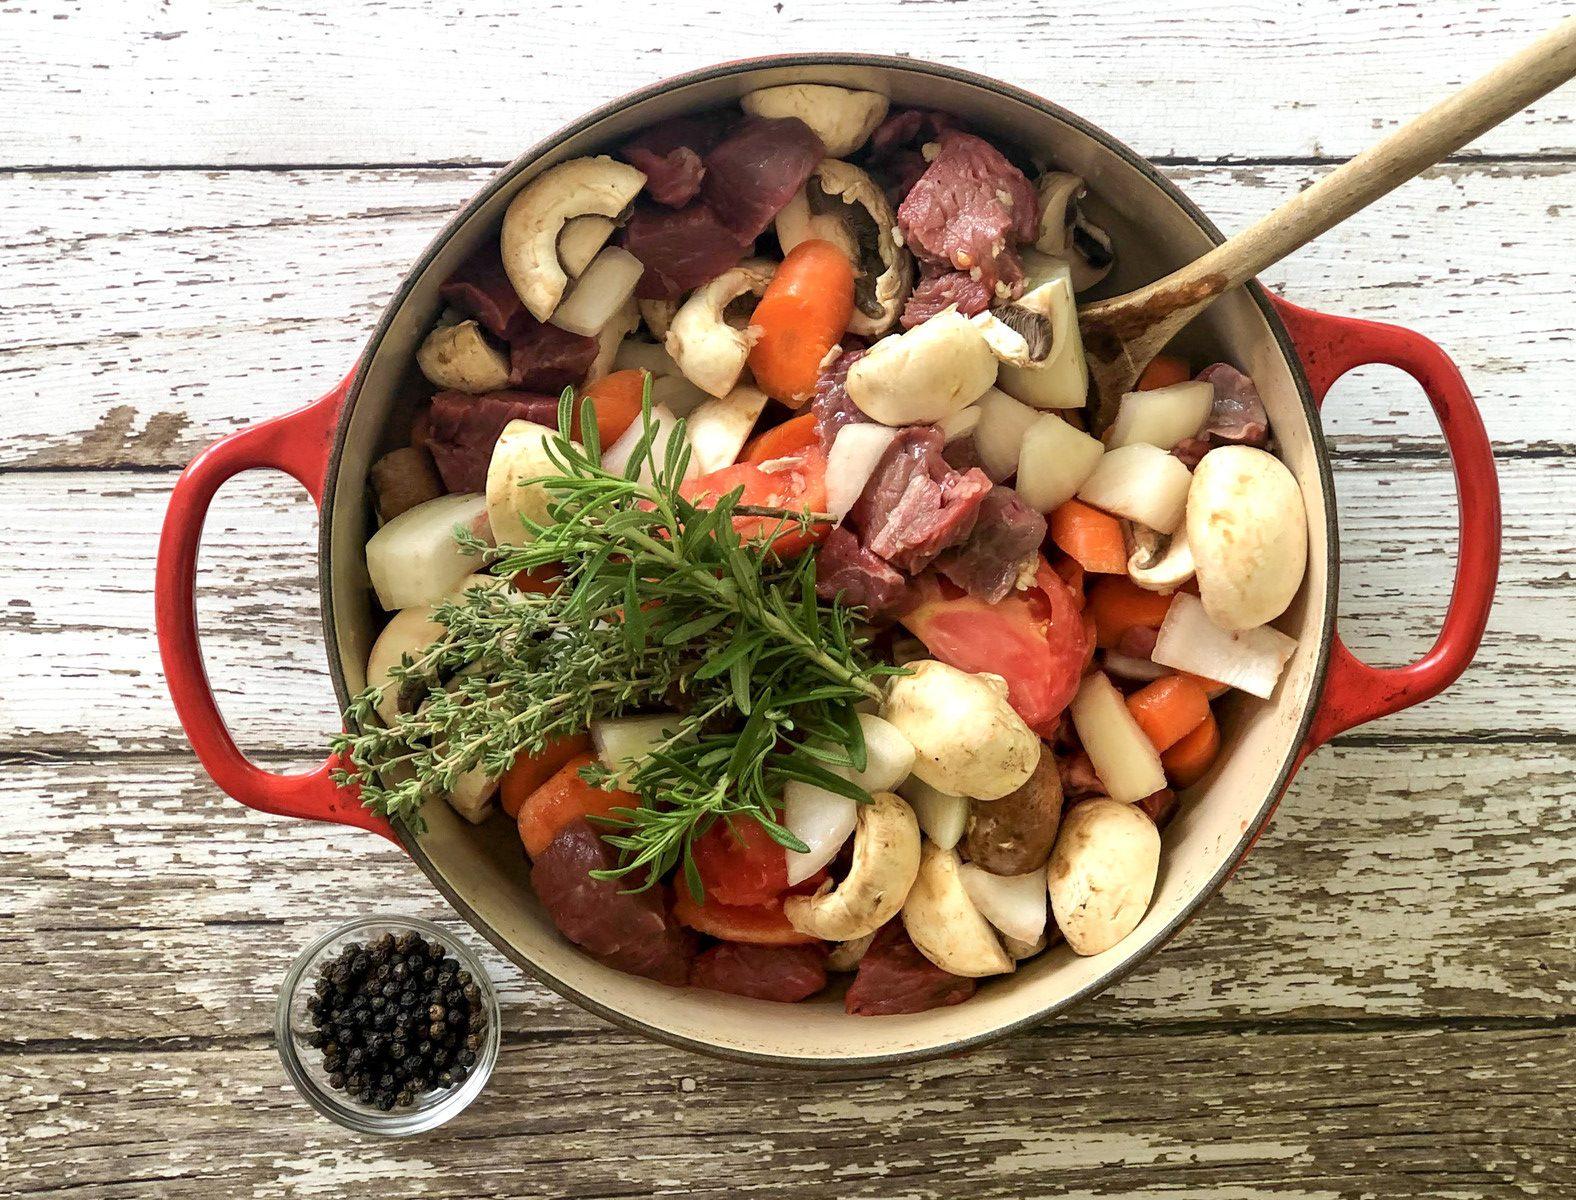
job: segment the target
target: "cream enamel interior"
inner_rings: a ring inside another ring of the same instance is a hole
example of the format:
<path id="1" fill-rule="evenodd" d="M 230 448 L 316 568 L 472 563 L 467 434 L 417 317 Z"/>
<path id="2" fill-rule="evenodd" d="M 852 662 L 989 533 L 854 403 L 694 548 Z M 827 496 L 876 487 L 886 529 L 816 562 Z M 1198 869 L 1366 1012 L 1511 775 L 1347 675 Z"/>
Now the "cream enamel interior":
<path id="1" fill-rule="evenodd" d="M 475 927 L 530 973 L 593 1011 L 658 1037 L 724 1056 L 810 1067 L 844 1067 L 923 1057 L 978 1043 L 1041 1018 L 1111 983 L 1158 947 L 1221 882 L 1267 815 L 1290 771 L 1321 676 L 1332 613 L 1334 533 L 1324 449 L 1287 353 L 1254 295 L 1239 290 L 1218 302 L 1182 339 L 1196 362 L 1224 358 L 1252 375 L 1264 396 L 1282 454 L 1300 483 L 1310 519 L 1310 566 L 1301 594 L 1280 624 L 1300 645 L 1270 703 L 1240 697 L 1229 707 L 1223 733 L 1228 750 L 1210 777 L 1185 795 L 1181 812 L 1166 831 L 1159 884 L 1150 911 L 1134 935 L 1103 955 L 1080 959 L 1062 946 L 1022 966 L 1016 975 L 990 980 L 964 1005 L 913 1016 L 854 1019 L 843 1014 L 838 993 L 793 1008 L 694 990 L 675 990 L 602 968 L 559 937 L 536 904 L 512 823 L 500 815 L 474 828 L 441 805 L 429 806 L 429 830 L 412 849 L 419 864 Z M 896 103 L 945 109 L 1089 181 L 1094 218 L 1114 236 L 1117 268 L 1095 295 L 1121 292 L 1173 269 L 1211 246 L 1210 234 L 1136 158 L 1015 91 L 945 69 L 887 60 L 787 60 L 714 69 L 646 93 L 509 167 L 437 242 L 386 313 L 342 422 L 324 527 L 322 571 L 331 660 L 342 693 L 362 687 L 366 654 L 381 620 L 367 587 L 362 551 L 367 531 L 364 499 L 369 465 L 382 451 L 404 443 L 412 403 L 422 393 L 414 351 L 438 310 L 437 286 L 483 239 L 495 236 L 507 201 L 535 172 L 556 161 L 601 149 L 666 116 L 727 103 L 753 88 L 788 82 L 840 83 L 883 91 Z"/>

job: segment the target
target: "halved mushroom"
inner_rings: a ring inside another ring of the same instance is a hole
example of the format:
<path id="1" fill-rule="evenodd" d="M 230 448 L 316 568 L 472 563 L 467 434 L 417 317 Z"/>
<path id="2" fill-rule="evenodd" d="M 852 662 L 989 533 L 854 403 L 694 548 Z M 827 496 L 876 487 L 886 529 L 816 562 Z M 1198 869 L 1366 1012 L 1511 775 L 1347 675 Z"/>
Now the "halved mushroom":
<path id="1" fill-rule="evenodd" d="M 829 971 L 842 972 L 850 972 L 856 970 L 873 940 L 876 934 L 872 933 L 856 939 L 834 945 L 827 955 L 826 966 Z"/>
<path id="2" fill-rule="evenodd" d="M 466 320 L 456 324 L 437 327 L 425 338 L 417 352 L 417 363 L 425 377 L 439 388 L 478 394 L 499 390 L 507 386 L 510 374 L 510 363 L 507 355 L 488 342 L 476 321 Z"/>
<path id="3" fill-rule="evenodd" d="M 370 651 L 366 671 L 367 688 L 382 689 L 374 709 L 385 724 L 391 724 L 398 714 L 413 711 L 436 679 L 430 681 L 412 679 L 402 686 L 395 686 L 392 677 L 393 668 L 417 657 L 446 633 L 446 628 L 433 619 L 434 606 L 424 605 L 398 611 L 378 635 Z"/>
<path id="4" fill-rule="evenodd" d="M 1145 590 L 1164 593 L 1173 592 L 1194 577 L 1195 565 L 1188 541 L 1186 524 L 1179 525 L 1174 533 L 1166 535 L 1134 522 L 1124 521 L 1123 525 L 1130 551 L 1128 573 L 1131 580 Z"/>
<path id="5" fill-rule="evenodd" d="M 555 165 L 527 184 L 512 200 L 505 214 L 500 235 L 500 248 L 504 269 L 526 309 L 539 321 L 547 321 L 557 306 L 568 283 L 568 274 L 560 258 L 559 239 L 567 221 L 590 214 L 617 221 L 633 202 L 646 180 L 645 173 L 605 155 L 575 159 Z"/>
<path id="6" fill-rule="evenodd" d="M 901 910 L 920 867 L 920 832 L 915 814 L 905 801 L 893 793 L 876 792 L 869 803 L 860 806 L 855 827 L 853 857 L 847 876 L 834 888 L 830 880 L 813 896 L 791 896 L 784 902 L 784 913 L 797 931 L 829 941 L 846 942 L 872 934 Z"/>
<path id="7" fill-rule="evenodd" d="M 1082 292 L 1103 280 L 1114 264 L 1112 240 L 1106 232 L 1088 220 L 1082 210 L 1082 201 L 1088 192 L 1083 178 L 1064 172 L 1048 172 L 1038 182 L 1040 213 L 1040 231 L 1036 246 L 1041 252 L 1069 261 L 1074 292 Z"/>
<path id="8" fill-rule="evenodd" d="M 916 948 L 935 965 L 952 974 L 965 977 L 980 977 L 1013 972 L 1016 964 L 1003 947 L 999 937 L 969 897 L 959 873 L 960 861 L 957 853 L 927 843 L 921 856 L 918 872 L 902 909 L 903 924 Z"/>
<path id="9" fill-rule="evenodd" d="M 791 84 L 757 90 L 742 97 L 739 103 L 746 113 L 769 118 L 798 118 L 819 136 L 829 157 L 842 158 L 860 148 L 885 117 L 889 107 L 888 98 L 878 93 L 818 84 Z"/>
<path id="10" fill-rule="evenodd" d="M 973 321 L 1002 365 L 996 383 L 1001 390 L 1026 404 L 1042 409 L 1082 407 L 1087 401 L 1088 377 L 1071 278 L 1071 269 L 1066 262 L 1028 251 L 1024 256 L 1026 280 L 1022 297 L 976 316 Z"/>
<path id="11" fill-rule="evenodd" d="M 784 254 L 803 241 L 814 238 L 830 241 L 849 257 L 855 268 L 855 307 L 847 330 L 863 337 L 881 336 L 896 323 L 914 283 L 913 257 L 895 238 L 896 221 L 891 204 L 880 187 L 863 169 L 831 157 L 821 162 L 804 187 L 776 217 L 776 233 Z"/>
<path id="12" fill-rule="evenodd" d="M 607 217 L 595 215 L 583 215 L 567 221 L 558 240 L 559 261 L 570 278 L 578 278 L 602 249 L 616 227 L 614 221 Z"/>
<path id="13" fill-rule="evenodd" d="M 663 344 L 685 377 L 712 396 L 725 397 L 736 385 L 759 333 L 752 327 L 736 328 L 728 321 L 728 306 L 743 295 L 761 296 L 776 270 L 773 262 L 751 258 L 694 291 L 674 315 Z"/>

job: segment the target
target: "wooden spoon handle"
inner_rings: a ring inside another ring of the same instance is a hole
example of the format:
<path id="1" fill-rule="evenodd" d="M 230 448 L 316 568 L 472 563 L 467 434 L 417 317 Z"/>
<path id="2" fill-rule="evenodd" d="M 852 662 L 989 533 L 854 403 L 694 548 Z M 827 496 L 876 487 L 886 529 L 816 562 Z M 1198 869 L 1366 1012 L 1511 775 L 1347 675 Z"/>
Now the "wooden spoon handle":
<path id="1" fill-rule="evenodd" d="M 1576 17 L 1569 18 L 1496 68 L 1348 161 L 1219 247 L 1152 286 L 1197 301 L 1243 283 L 1576 75 Z M 1192 289 L 1176 285 L 1199 284 Z"/>

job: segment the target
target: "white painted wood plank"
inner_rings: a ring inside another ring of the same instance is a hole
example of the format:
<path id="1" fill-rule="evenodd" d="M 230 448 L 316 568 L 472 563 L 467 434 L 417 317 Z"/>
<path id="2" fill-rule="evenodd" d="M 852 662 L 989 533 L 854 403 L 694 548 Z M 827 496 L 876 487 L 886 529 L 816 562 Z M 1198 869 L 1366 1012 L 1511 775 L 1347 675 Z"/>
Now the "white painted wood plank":
<path id="1" fill-rule="evenodd" d="M 681 1197 L 816 1200 L 1018 1200 L 1025 1196 L 1330 1200 L 1336 1197 L 1454 1200 L 1569 1196 L 1576 1177 L 1569 1135 L 1571 1030 L 1418 1030 L 1365 1039 L 1318 1031 L 1258 1037 L 1217 1030 L 1159 1039 L 1093 1032 L 1025 1037 L 964 1058 L 842 1081 L 734 1066 L 614 1037 L 506 1045 L 490 1089 L 444 1129 L 404 1143 L 355 1136 L 316 1117 L 291 1090 L 266 1042 L 199 1050 L 164 1047 L 21 1053 L 0 1061 L 10 1092 L 0 1119 L 0 1159 L 8 1195 L 69 1192 L 86 1200 L 215 1197 Z"/>
<path id="2" fill-rule="evenodd" d="M 1068 1016 L 1071 1023 L 1113 1029 L 1200 1022 L 1544 1017 L 1570 1011 L 1576 996 L 1576 754 L 1566 747 L 1433 747 L 1407 751 L 1359 746 L 1327 751 L 1310 759 L 1266 837 L 1219 898 L 1163 953 L 1113 990 Z M 388 911 L 437 919 L 476 948 L 483 947 L 401 854 L 365 833 L 258 815 L 220 795 L 192 762 L 171 757 L 111 762 L 14 760 L 0 776 L 7 862 L 0 884 L 0 989 L 11 999 L 5 1042 L 264 1037 L 271 1028 L 276 987 L 297 951 L 325 928 L 354 914 Z M 523 976 L 488 946 L 486 959 L 503 993 L 505 1027 L 518 1034 L 614 1032 Z"/>
<path id="3" fill-rule="evenodd" d="M 184 741 L 166 697 L 151 631 L 153 554 L 170 478 L 160 473 L 43 473 L 0 474 L 0 505 L 9 526 L 0 554 L 0 660 L 12 665 L 12 682 L 0 692 L 0 751 L 64 750 L 97 752 L 183 749 Z M 301 492 L 284 478 L 256 474 L 224 491 L 206 532 L 200 602 L 209 670 L 224 709 L 247 747 L 308 753 L 336 726 L 317 617 L 312 510 Z M 1423 737 L 1500 735 L 1557 736 L 1576 728 L 1576 693 L 1568 685 L 1569 665 L 1576 660 L 1576 591 L 1569 583 L 1569 548 L 1576 543 L 1576 512 L 1562 500 L 1576 489 L 1576 459 L 1520 459 L 1501 463 L 1507 527 L 1501 591 L 1479 662 L 1455 688 L 1426 705 L 1365 728 L 1366 733 Z M 1433 642 L 1450 586 L 1455 520 L 1447 471 L 1423 460 L 1380 460 L 1342 469 L 1338 480 L 1346 561 L 1342 587 L 1345 637 L 1354 650 L 1382 665 L 1412 661 Z"/>
<path id="4" fill-rule="evenodd" d="M 930 3 L 769 0 L 575 3 L 430 5 L 417 0 L 341 0 L 331 5 L 53 0 L 4 12 L 0 40 L 0 165 L 198 164 L 507 161 L 535 139 L 597 104 L 663 77 L 720 61 L 792 49 L 895 52 L 967 67 L 1037 91 L 1100 124 L 1148 155 L 1197 157 L 1348 156 L 1528 42 L 1560 16 L 1559 5 L 1453 2 L 1309 0 L 1295 5 L 1209 1 L 1167 9 L 1142 0 L 1045 4 L 1006 0 Z M 1548 98 L 1484 138 L 1475 149 L 1498 154 L 1560 154 L 1575 150 L 1570 92 Z"/>
<path id="5" fill-rule="evenodd" d="M 8 399 L 0 428 L 0 465 L 87 467 L 181 464 L 216 436 L 319 395 L 349 368 L 401 274 L 452 211 L 490 175 L 483 169 L 448 170 L 69 174 L 0 177 L 0 225 L 15 231 L 0 257 L 9 290 L 0 315 L 0 386 Z M 1478 394 L 1493 437 L 1508 449 L 1576 446 L 1576 407 L 1551 403 L 1576 375 L 1576 320 L 1569 263 L 1576 260 L 1576 165 L 1446 167 L 1355 218 L 1271 273 L 1267 282 L 1313 308 L 1412 325 L 1452 352 Z M 1332 398 L 1326 423 L 1339 447 L 1369 452 L 1438 448 L 1435 426 L 1414 386 L 1391 370 L 1368 370 L 1343 380 Z M 1172 175 L 1224 229 L 1238 228 L 1314 178 L 1322 167 L 1173 168 Z"/>

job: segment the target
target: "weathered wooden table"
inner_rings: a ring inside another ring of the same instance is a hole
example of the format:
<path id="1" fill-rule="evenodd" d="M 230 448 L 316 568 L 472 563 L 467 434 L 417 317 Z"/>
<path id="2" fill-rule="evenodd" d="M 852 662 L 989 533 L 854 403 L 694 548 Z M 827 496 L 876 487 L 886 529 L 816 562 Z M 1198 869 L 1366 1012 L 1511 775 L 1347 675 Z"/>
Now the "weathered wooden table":
<path id="1" fill-rule="evenodd" d="M 0 789 L 0 1195 L 160 1196 L 969 1196 L 1566 1196 L 1576 1193 L 1576 899 L 1576 589 L 1571 581 L 1576 524 L 1576 98 L 1568 88 L 1299 255 L 1269 281 L 1304 304 L 1411 324 L 1451 350 L 1477 392 L 1502 455 L 1507 551 L 1499 602 L 1479 664 L 1447 697 L 1342 739 L 1310 760 L 1260 849 L 1198 923 L 1125 984 L 1069 1017 L 972 1057 L 837 1081 L 720 1064 L 631 1038 L 582 1014 L 492 958 L 505 998 L 506 1045 L 495 1081 L 475 1107 L 437 1135 L 398 1145 L 358 1139 L 315 1117 L 285 1083 L 270 1038 L 275 985 L 296 949 L 327 924 L 376 907 L 453 921 L 413 867 L 373 837 L 262 818 L 226 800 L 197 773 L 166 700 L 151 633 L 154 538 L 174 472 L 211 438 L 312 398 L 345 372 L 405 264 L 492 168 L 555 124 L 636 84 L 708 61 L 794 47 L 900 50 L 996 73 L 1082 111 L 1157 160 L 1229 230 L 1552 23 L 1563 5 L 1526 3 L 1060 4 L 1003 0 L 918 4 L 804 0 L 614 4 L 38 0 L 0 8 L 0 660 Z M 310 507 L 287 480 L 251 477 L 227 490 L 209 526 L 201 606 L 213 674 L 244 744 L 269 763 L 310 759 L 336 720 L 319 650 Z M 1426 646 L 1444 608 L 1455 516 L 1441 444 L 1412 384 L 1375 369 L 1345 380 L 1326 412 L 1339 455 L 1345 636 L 1375 662 L 1404 662 Z"/>

